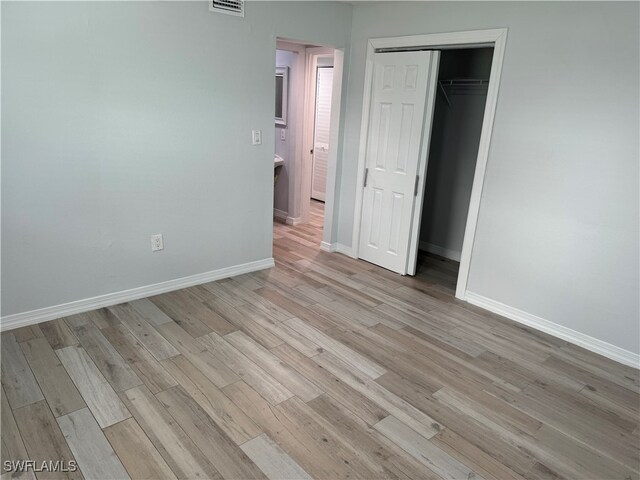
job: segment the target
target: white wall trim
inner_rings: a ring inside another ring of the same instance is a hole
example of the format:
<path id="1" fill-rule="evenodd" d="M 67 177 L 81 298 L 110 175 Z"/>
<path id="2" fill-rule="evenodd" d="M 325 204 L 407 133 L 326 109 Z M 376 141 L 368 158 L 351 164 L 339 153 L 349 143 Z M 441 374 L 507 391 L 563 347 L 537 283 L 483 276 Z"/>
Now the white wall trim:
<path id="1" fill-rule="evenodd" d="M 455 296 L 460 299 L 465 299 L 472 253 L 474 243 L 486 168 L 497 102 L 508 29 L 500 28 L 484 30 L 452 32 L 372 39 L 368 41 L 363 92 L 363 101 L 358 158 L 354 220 L 351 243 L 356 258 L 358 254 L 363 198 L 363 185 L 372 84 L 374 55 L 377 49 L 402 49 L 414 47 L 427 47 L 435 49 L 446 49 L 485 46 L 493 46 L 494 50 L 480 141 L 461 255 L 459 271 Z"/>
<path id="2" fill-rule="evenodd" d="M 321 241 L 320 245 L 320 249 L 326 252 L 333 253 L 340 253 L 355 259 L 354 253 L 352 248 L 343 244 L 337 243 L 338 242 L 330 243 L 325 241 Z"/>
<path id="3" fill-rule="evenodd" d="M 274 267 L 274 258 L 266 258 L 265 259 L 219 269 L 163 282 L 107 294 L 40 309 L 0 317 L 0 332 L 55 319 L 147 297 L 213 281 Z"/>
<path id="4" fill-rule="evenodd" d="M 517 322 L 562 339 L 621 363 L 636 368 L 640 368 L 640 355 L 634 353 L 598 339 L 534 315 L 480 295 L 467 291 L 465 300 L 472 304 Z"/>
<path id="5" fill-rule="evenodd" d="M 444 248 L 440 246 L 424 241 L 419 241 L 419 250 L 426 251 L 446 258 L 452 260 L 459 262 L 461 257 L 461 252 L 455 250 Z"/>
<path id="6" fill-rule="evenodd" d="M 285 223 L 289 225 L 294 226 L 304 223 L 303 218 L 301 217 L 295 217 L 287 216 L 285 220 Z"/>
<path id="7" fill-rule="evenodd" d="M 288 216 L 288 212 L 286 212 L 282 210 L 274 208 L 273 211 L 273 216 L 278 220 L 284 223 L 286 220 Z"/>
<path id="8" fill-rule="evenodd" d="M 494 38 L 494 49 L 484 114 L 474 176 L 465 229 L 455 296 L 460 299 L 464 300 L 466 295 L 472 254 L 474 245 L 483 188 L 497 103 L 507 36 L 507 28 L 492 31 L 489 35 Z"/>
<path id="9" fill-rule="evenodd" d="M 320 245 L 320 249 L 326 252 L 332 253 L 337 251 L 337 243 L 330 243 L 325 241 L 321 241 Z"/>
<path id="10" fill-rule="evenodd" d="M 279 221 L 288 225 L 295 226 L 304 223 L 302 216 L 296 217 L 289 216 L 288 212 L 279 209 L 273 208 L 273 214 L 274 218 Z"/>

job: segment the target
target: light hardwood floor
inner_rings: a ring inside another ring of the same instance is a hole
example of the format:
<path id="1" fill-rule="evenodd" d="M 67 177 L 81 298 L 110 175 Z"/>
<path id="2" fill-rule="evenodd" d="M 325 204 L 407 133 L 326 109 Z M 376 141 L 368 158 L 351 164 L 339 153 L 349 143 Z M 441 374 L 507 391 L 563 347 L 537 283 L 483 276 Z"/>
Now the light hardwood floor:
<path id="1" fill-rule="evenodd" d="M 313 202 L 311 224 L 292 227 L 280 224 L 273 226 L 276 268 L 2 333 L 2 460 L 76 460 L 81 470 L 65 474 L 37 473 L 37 478 L 187 478 L 448 479 L 631 479 L 639 477 L 639 372 L 454 299 L 457 263 L 422 255 L 417 277 L 401 277 L 367 263 L 319 251 L 323 204 Z"/>

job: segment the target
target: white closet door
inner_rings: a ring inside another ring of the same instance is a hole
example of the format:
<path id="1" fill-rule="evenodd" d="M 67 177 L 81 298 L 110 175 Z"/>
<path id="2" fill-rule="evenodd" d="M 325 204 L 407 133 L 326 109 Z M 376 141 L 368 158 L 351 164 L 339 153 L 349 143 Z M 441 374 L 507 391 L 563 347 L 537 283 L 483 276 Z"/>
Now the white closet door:
<path id="1" fill-rule="evenodd" d="M 425 118 L 427 95 L 434 96 L 436 82 L 429 82 L 430 68 L 439 58 L 438 52 L 408 52 L 376 53 L 374 59 L 374 67 L 366 157 L 366 167 L 362 217 L 360 229 L 359 257 L 398 273 L 406 274 L 412 224 L 423 133 L 426 121 L 430 128 L 432 112 Z"/>
<path id="2" fill-rule="evenodd" d="M 313 155 L 311 197 L 318 200 L 325 201 L 325 196 L 329 145 L 331 105 L 333 78 L 333 67 L 318 67 L 316 79 L 316 92 Z"/>

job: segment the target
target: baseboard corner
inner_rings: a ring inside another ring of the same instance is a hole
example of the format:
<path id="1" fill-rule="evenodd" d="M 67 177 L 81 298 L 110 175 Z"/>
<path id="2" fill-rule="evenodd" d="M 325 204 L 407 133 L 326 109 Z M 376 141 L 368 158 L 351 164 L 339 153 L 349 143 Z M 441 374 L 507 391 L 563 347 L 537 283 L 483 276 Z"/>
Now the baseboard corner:
<path id="1" fill-rule="evenodd" d="M 274 208 L 273 211 L 273 218 L 282 223 L 286 223 L 286 220 L 288 216 L 288 212 L 286 212 L 282 210 Z"/>
<path id="2" fill-rule="evenodd" d="M 328 243 L 330 242 L 321 241 L 320 245 L 320 249 L 326 252 L 332 253 L 337 251 L 337 243 Z"/>
<path id="3" fill-rule="evenodd" d="M 304 222 L 303 221 L 302 217 L 295 217 L 287 216 L 285 220 L 285 223 L 288 225 L 295 226 L 300 224 Z"/>

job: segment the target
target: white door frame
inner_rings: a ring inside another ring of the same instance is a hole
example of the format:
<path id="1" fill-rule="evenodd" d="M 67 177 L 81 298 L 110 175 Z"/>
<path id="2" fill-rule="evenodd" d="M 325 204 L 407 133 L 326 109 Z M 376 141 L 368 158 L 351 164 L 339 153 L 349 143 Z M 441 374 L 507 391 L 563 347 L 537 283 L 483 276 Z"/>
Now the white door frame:
<path id="1" fill-rule="evenodd" d="M 309 222 L 310 215 L 311 166 L 304 152 L 306 125 L 308 118 L 306 110 L 308 88 L 307 83 L 309 68 L 307 64 L 307 49 L 312 54 L 325 55 L 332 50 L 333 55 L 333 81 L 330 126 L 330 143 L 328 155 L 327 176 L 325 199 L 323 238 L 319 248 L 328 251 L 335 251 L 335 233 L 337 229 L 334 221 L 337 217 L 335 197 L 336 193 L 336 182 L 339 136 L 340 138 L 344 55 L 344 49 L 331 47 L 305 48 L 307 42 L 286 39 L 278 37 L 276 41 L 278 49 L 293 51 L 299 53 L 298 62 L 302 62 L 305 78 L 300 81 L 304 84 L 304 105 L 298 105 L 299 118 L 303 118 L 303 127 L 297 129 L 296 138 L 296 151 L 295 158 L 289 161 L 293 168 L 292 182 L 289 189 L 289 212 L 285 222 L 293 225 Z"/>
<path id="2" fill-rule="evenodd" d="M 363 198 L 363 190 L 365 159 L 367 143 L 374 57 L 375 52 L 382 49 L 394 49 L 401 50 L 427 48 L 444 50 L 468 47 L 469 48 L 486 46 L 494 48 L 486 102 L 478 153 L 464 237 L 455 296 L 464 301 L 466 294 L 470 263 L 473 249 L 482 193 L 497 102 L 508 28 L 494 29 L 369 39 L 367 49 L 361 129 L 358 158 L 357 185 L 352 242 L 353 256 L 357 258 L 358 254 Z M 417 240 L 410 245 L 410 252 L 417 248 Z M 419 219 L 414 217 L 413 225 L 419 225 Z M 424 189 L 425 182 L 423 178 L 420 188 Z M 428 151 L 423 150 L 423 156 L 428 155 Z M 415 213 L 421 209 L 414 209 Z"/>

